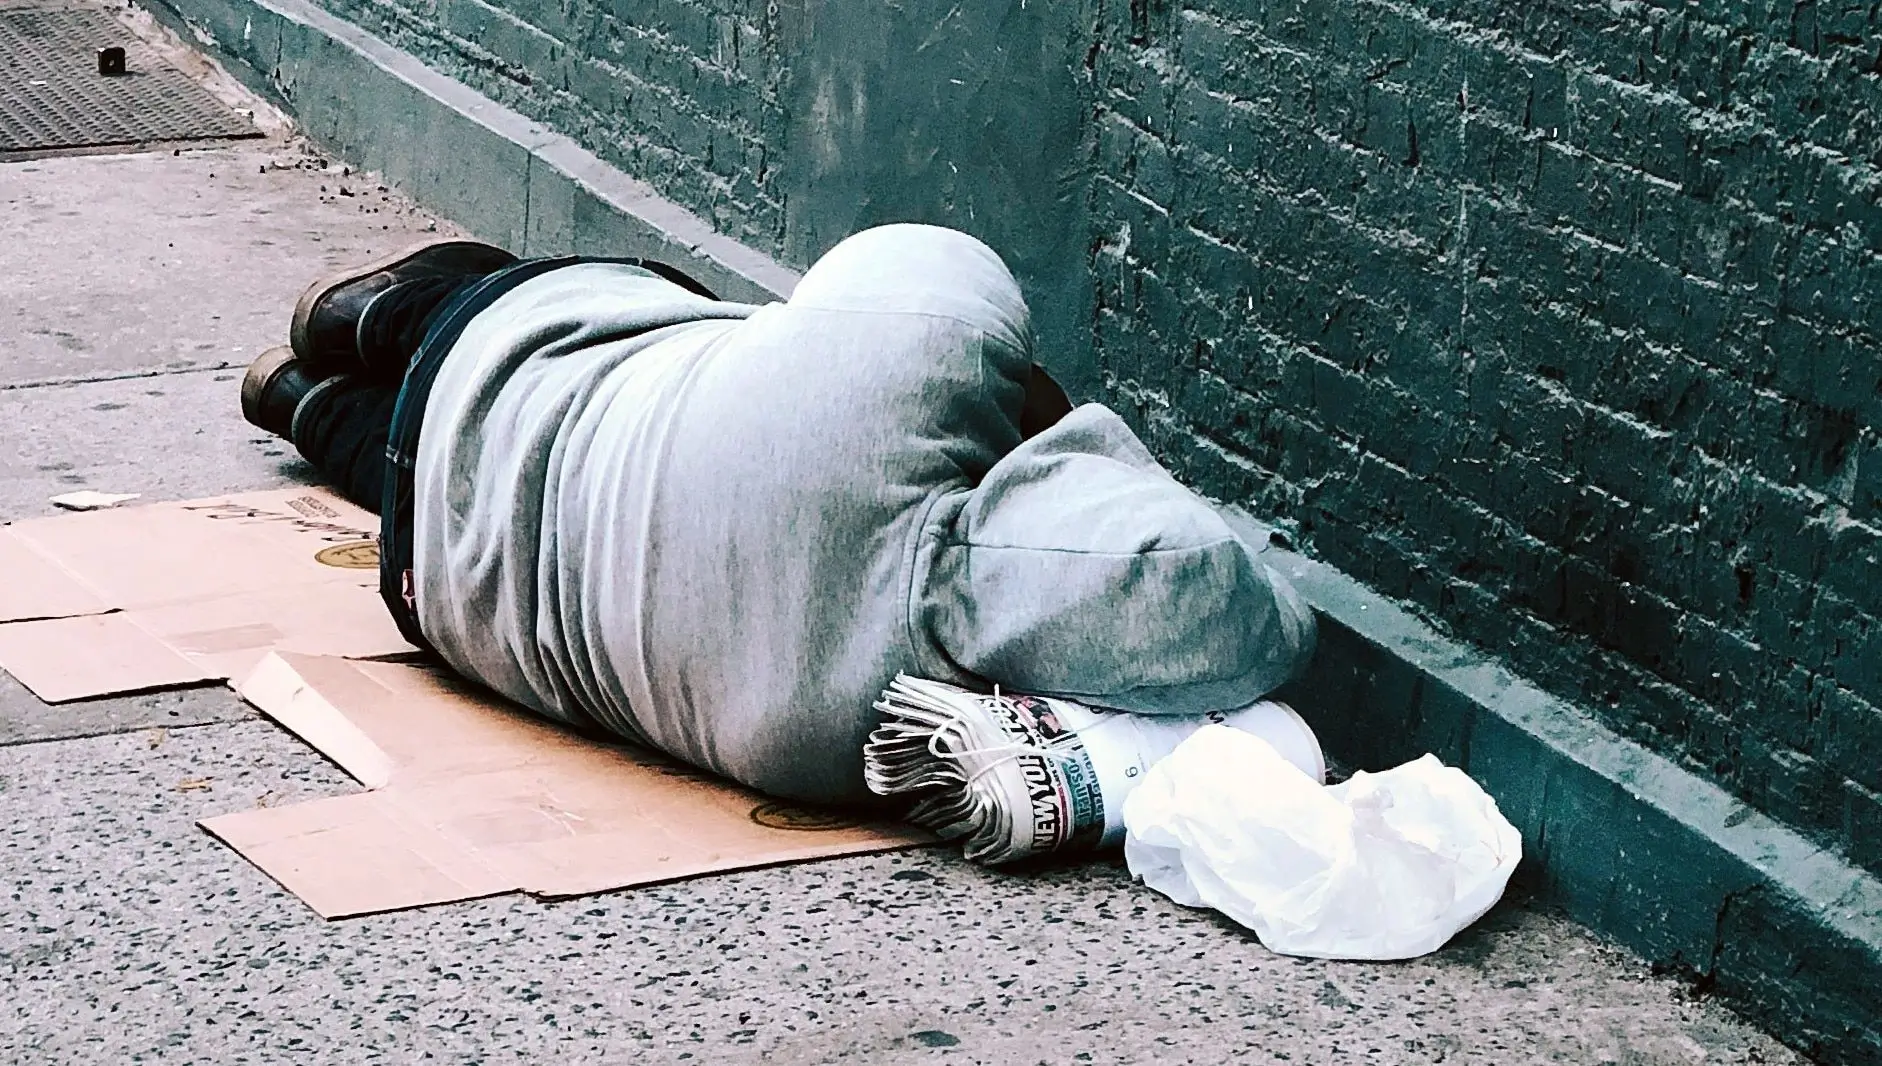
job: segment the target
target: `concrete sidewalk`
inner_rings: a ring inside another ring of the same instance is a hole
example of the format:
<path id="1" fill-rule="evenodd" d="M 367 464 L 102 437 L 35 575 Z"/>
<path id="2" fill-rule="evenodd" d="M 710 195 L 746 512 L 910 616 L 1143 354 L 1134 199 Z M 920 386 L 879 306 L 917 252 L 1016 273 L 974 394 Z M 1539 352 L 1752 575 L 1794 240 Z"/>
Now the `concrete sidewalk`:
<path id="1" fill-rule="evenodd" d="M 973 868 L 947 848 L 763 870 L 547 904 L 520 895 L 327 924 L 193 824 L 200 816 L 357 788 L 321 757 L 217 688 L 49 707 L 0 677 L 0 1061 L 11 1063 L 219 1062 L 811 1062 L 1664 1063 L 1787 1063 L 1801 1060 L 1722 1010 L 1560 918 L 1509 901 L 1435 957 L 1399 965 L 1336 964 L 1275 957 L 1234 927 L 1134 886 L 1116 861 L 1014 876 Z M 309 473 L 288 448 L 245 425 L 235 403 L 242 363 L 283 336 L 292 299 L 311 277 L 441 226 L 378 186 L 281 139 L 225 149 L 0 163 L 0 351 L 0 519 L 48 514 L 50 496 L 81 487 L 171 499 L 306 481 Z"/>

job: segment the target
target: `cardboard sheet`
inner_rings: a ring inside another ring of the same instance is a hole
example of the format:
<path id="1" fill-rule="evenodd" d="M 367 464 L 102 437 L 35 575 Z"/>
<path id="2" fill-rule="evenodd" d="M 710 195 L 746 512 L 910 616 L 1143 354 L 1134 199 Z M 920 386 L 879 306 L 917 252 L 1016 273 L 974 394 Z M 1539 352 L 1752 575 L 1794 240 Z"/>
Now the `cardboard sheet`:
<path id="1" fill-rule="evenodd" d="M 19 522 L 0 529 L 0 665 L 48 703 L 239 676 L 273 649 L 354 657 L 386 656 L 410 650 L 377 597 L 377 518 L 322 489 L 300 488 L 91 512 Z"/>
<path id="2" fill-rule="evenodd" d="M 566 897 L 713 872 L 919 844 L 933 839 L 913 830 L 871 825 L 780 804 L 643 752 L 580 738 L 445 674 L 414 666 L 361 660 L 410 652 L 378 596 L 377 518 L 322 490 L 306 488 L 107 510 L 20 522 L 0 529 L 0 665 L 48 703 L 235 677 L 240 695 L 340 764 L 370 792 L 219 816 L 202 824 L 327 917 L 370 913 L 517 890 Z"/>
<path id="3" fill-rule="evenodd" d="M 521 890 L 549 897 L 578 895 L 714 872 L 924 844 L 934 839 L 910 828 L 857 823 L 845 817 L 779 803 L 641 751 L 592 741 L 566 731 L 444 673 L 409 665 L 280 653 L 268 655 L 236 688 L 245 699 L 322 751 L 372 791 L 209 818 L 202 824 L 327 918 L 357 915 Z"/>

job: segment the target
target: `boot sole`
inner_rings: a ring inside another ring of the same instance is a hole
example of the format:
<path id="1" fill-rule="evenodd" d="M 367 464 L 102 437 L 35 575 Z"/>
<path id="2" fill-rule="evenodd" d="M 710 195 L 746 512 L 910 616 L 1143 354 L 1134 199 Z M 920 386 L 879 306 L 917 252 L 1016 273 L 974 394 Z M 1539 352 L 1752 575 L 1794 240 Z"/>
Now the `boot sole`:
<path id="1" fill-rule="evenodd" d="M 252 363 L 243 379 L 241 387 L 241 407 L 244 417 L 250 424 L 267 430 L 260 420 L 262 398 L 273 381 L 296 357 L 291 347 L 277 346 L 266 351 Z"/>
<path id="2" fill-rule="evenodd" d="M 312 313 L 317 306 L 337 289 L 364 279 L 374 274 L 407 266 L 420 259 L 446 251 L 461 251 L 467 259 L 462 264 L 470 272 L 489 272 L 516 262 L 516 257 L 503 250 L 481 242 L 451 238 L 440 238 L 426 241 L 386 255 L 367 264 L 331 274 L 310 286 L 297 302 L 290 328 L 290 348 L 296 356 L 312 364 L 321 362 L 314 355 L 310 329 Z"/>

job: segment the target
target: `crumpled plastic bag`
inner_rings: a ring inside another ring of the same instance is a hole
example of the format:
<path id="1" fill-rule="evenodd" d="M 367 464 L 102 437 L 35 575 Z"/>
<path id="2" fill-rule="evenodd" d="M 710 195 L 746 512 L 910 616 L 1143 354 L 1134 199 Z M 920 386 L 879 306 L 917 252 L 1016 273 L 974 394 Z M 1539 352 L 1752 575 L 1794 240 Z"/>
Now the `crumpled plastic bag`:
<path id="1" fill-rule="evenodd" d="M 1429 954 L 1484 914 L 1501 896 L 1521 855 L 1521 837 L 1478 784 L 1429 754 L 1383 773 L 1358 773 L 1341 785 L 1323 787 L 1294 767 L 1257 736 L 1213 724 L 1195 733 L 1150 769 L 1123 805 L 1126 862 L 1133 875 L 1181 905 L 1214 908 L 1255 932 L 1264 946 L 1281 954 L 1334 959 L 1395 960 Z"/>

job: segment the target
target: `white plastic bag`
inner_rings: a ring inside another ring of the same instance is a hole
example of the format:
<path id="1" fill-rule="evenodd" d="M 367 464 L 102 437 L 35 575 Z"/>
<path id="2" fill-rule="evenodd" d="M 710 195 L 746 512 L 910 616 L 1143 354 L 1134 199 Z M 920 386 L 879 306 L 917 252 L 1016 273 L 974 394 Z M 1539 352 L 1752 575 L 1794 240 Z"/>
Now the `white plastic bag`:
<path id="1" fill-rule="evenodd" d="M 1358 773 L 1342 785 L 1323 787 L 1283 759 L 1264 741 L 1243 731 L 1208 725 L 1151 768 L 1124 803 L 1125 855 L 1131 873 L 1181 905 L 1212 907 L 1254 931 L 1267 948 L 1283 954 L 1339 959 L 1400 960 L 1433 952 L 1498 901 L 1521 855 L 1520 835 L 1470 777 L 1429 755 L 1380 774 Z"/>

